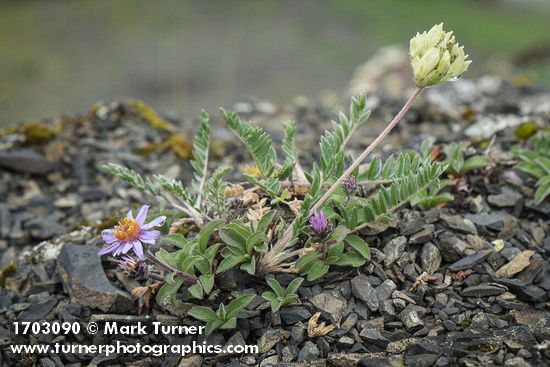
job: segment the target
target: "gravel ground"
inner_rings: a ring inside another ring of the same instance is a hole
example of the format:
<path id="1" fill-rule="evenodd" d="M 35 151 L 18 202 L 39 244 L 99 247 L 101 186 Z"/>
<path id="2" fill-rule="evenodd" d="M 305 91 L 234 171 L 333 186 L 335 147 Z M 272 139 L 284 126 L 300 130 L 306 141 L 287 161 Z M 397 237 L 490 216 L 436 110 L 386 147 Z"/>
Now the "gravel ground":
<path id="1" fill-rule="evenodd" d="M 533 202 L 534 183 L 526 176 L 511 171 L 514 162 L 508 149 L 518 142 L 514 131 L 527 121 L 541 128 L 549 128 L 550 93 L 530 86 L 516 87 L 490 75 L 477 81 L 463 80 L 427 91 L 378 154 L 385 155 L 403 148 L 415 148 L 428 134 L 443 142 L 472 139 L 495 164 L 461 177 L 454 187 L 455 200 L 442 208 L 422 211 L 404 207 L 388 222 L 361 232 L 371 248 L 372 258 L 364 267 L 331 272 L 318 281 L 303 284 L 299 291 L 301 303 L 272 314 L 269 304 L 259 296 L 240 314 L 237 329 L 205 336 L 165 335 L 128 336 L 79 333 L 75 335 L 14 335 L 13 322 L 35 320 L 105 323 L 111 321 L 127 324 L 160 322 L 166 325 L 201 325 L 185 314 L 194 304 L 181 294 L 176 308 L 140 307 L 129 294 L 139 283 L 120 274 L 109 261 L 95 256 L 102 244 L 98 230 L 111 226 L 114 218 L 150 199 L 100 170 L 107 161 L 121 163 L 144 173 L 160 173 L 190 181 L 189 150 L 194 121 L 172 121 L 176 130 L 158 128 L 158 115 L 133 101 L 97 105 L 83 116 L 65 116 L 57 122 L 64 127 L 41 139 L 19 127 L 0 136 L 0 359 L 7 366 L 203 366 L 448 366 L 537 366 L 550 364 L 550 321 L 549 302 L 550 204 L 548 200 L 537 206 Z M 266 102 L 244 102 L 231 107 L 243 116 L 263 126 L 280 142 L 283 120 L 295 119 L 298 125 L 297 140 L 304 165 L 318 156 L 317 139 L 340 109 L 336 103 L 315 103 L 300 98 L 288 106 L 278 107 Z M 219 345 L 257 344 L 259 355 L 141 356 L 132 354 L 109 356 L 63 353 L 13 355 L 9 344 L 52 343 L 109 344 L 119 340 L 125 343 L 188 344 L 195 340 Z M 369 123 L 354 138 L 350 148 L 358 153 L 400 106 L 405 97 L 380 88 L 370 101 L 376 108 Z M 230 271 L 217 278 L 216 289 L 206 302 L 214 306 L 245 293 L 259 295 L 267 289 L 264 282 L 238 271 Z M 213 165 L 232 164 L 235 178 L 249 157 L 218 120 L 213 131 Z M 287 285 L 295 275 L 276 274 L 280 284 Z"/>

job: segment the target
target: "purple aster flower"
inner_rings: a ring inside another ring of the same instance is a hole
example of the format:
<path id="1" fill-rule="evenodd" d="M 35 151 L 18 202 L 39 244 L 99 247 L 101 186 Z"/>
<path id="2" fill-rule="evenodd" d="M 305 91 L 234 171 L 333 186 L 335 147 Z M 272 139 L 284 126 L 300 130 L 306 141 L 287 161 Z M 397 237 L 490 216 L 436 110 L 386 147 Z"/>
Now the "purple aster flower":
<path id="1" fill-rule="evenodd" d="M 142 244 L 154 244 L 160 235 L 159 231 L 152 228 L 162 225 L 167 218 L 164 216 L 160 216 L 154 219 L 149 223 L 145 223 L 149 206 L 144 204 L 140 209 L 135 219 L 134 219 L 131 211 L 128 212 L 126 217 L 121 221 L 112 229 L 102 230 L 102 238 L 109 246 L 98 253 L 98 257 L 110 253 L 116 256 L 127 253 L 131 248 L 140 259 L 144 258 L 143 248 Z"/>
<path id="2" fill-rule="evenodd" d="M 313 214 L 309 219 L 311 229 L 313 233 L 313 237 L 317 239 L 324 239 L 332 233 L 333 229 L 332 225 L 323 211 L 318 212 L 316 209 Z"/>

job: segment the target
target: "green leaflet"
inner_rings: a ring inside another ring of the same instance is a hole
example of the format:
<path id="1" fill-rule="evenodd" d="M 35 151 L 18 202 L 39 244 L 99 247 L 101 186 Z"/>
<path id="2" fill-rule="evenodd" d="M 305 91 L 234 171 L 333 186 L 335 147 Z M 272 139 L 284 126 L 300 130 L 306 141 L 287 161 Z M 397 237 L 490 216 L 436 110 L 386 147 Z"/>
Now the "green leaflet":
<path id="1" fill-rule="evenodd" d="M 512 150 L 513 155 L 521 161 L 515 166 L 516 169 L 524 172 L 537 179 L 535 195 L 535 204 L 538 205 L 542 203 L 550 194 L 550 132 L 546 131 L 543 131 L 534 136 L 532 140 L 533 149 L 526 149 L 518 147 L 514 147 Z"/>
<path id="2" fill-rule="evenodd" d="M 252 157 L 264 178 L 270 177 L 274 170 L 277 162 L 277 156 L 275 150 L 272 145 L 272 138 L 259 127 L 252 126 L 249 122 L 244 122 L 238 117 L 236 113 L 226 111 L 221 109 L 222 114 L 227 124 L 230 128 L 248 149 Z"/>
<path id="3" fill-rule="evenodd" d="M 206 111 L 202 110 L 199 119 L 199 125 L 195 137 L 193 148 L 193 158 L 190 162 L 193 168 L 194 176 L 193 186 L 197 194 L 197 204 L 200 206 L 207 175 L 208 157 L 210 134 L 210 117 Z"/>
<path id="4" fill-rule="evenodd" d="M 353 134 L 355 130 L 366 122 L 371 112 L 366 109 L 366 97 L 363 95 L 353 99 L 350 109 L 349 119 L 341 112 L 339 116 L 339 122 L 332 121 L 332 131 L 326 131 L 320 139 L 321 160 L 320 164 L 323 175 L 325 181 L 332 177 L 340 176 L 343 172 L 345 163 L 344 150 L 346 144 Z"/>

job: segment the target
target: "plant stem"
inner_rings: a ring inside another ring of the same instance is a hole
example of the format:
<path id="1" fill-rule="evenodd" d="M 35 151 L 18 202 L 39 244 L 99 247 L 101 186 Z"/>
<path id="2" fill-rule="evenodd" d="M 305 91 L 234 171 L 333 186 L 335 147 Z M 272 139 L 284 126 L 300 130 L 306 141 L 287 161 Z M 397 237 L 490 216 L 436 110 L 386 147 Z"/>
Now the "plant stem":
<path id="1" fill-rule="evenodd" d="M 178 270 L 163 262 L 148 250 L 145 253 L 147 259 L 151 261 L 156 265 L 166 271 L 170 273 L 174 273 L 178 277 L 183 278 L 184 284 L 191 285 L 195 284 L 199 279 L 195 276 Z"/>
<path id="2" fill-rule="evenodd" d="M 422 90 L 420 87 L 416 87 L 412 94 L 405 103 L 398 113 L 388 124 L 384 129 L 377 137 L 361 154 L 323 195 L 312 208 L 309 213 L 310 217 L 316 209 L 322 206 L 325 202 L 340 185 L 383 140 L 389 133 L 400 121 L 409 109 Z M 292 238 L 294 225 L 296 221 L 296 218 L 288 227 L 283 236 L 273 247 L 269 253 L 264 258 L 263 265 L 268 266 L 276 265 L 278 260 L 279 253 L 283 251 Z"/>
<path id="3" fill-rule="evenodd" d="M 325 193 L 317 202 L 310 211 L 310 215 L 322 205 L 342 183 L 360 164 L 382 141 L 388 134 L 399 122 L 409 109 L 414 101 L 422 90 L 422 88 L 416 87 L 413 93 L 406 102 L 400 111 L 378 136 L 361 154 L 327 191 Z"/>

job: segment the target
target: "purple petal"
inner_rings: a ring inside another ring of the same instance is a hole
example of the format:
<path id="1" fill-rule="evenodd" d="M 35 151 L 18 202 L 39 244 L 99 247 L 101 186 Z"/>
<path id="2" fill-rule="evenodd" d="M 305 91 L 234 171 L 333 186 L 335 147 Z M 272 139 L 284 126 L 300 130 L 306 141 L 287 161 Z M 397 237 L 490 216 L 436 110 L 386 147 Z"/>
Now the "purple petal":
<path id="1" fill-rule="evenodd" d="M 142 225 L 142 229 L 147 230 L 151 228 L 163 225 L 166 219 L 166 216 L 159 216 L 143 226 Z"/>
<path id="2" fill-rule="evenodd" d="M 114 243 L 98 252 L 98 256 L 102 256 L 106 254 L 111 253 L 116 251 L 118 246 L 120 246 L 120 242 L 114 242 Z"/>
<path id="3" fill-rule="evenodd" d="M 126 242 L 122 244 L 125 245 L 121 247 L 121 251 L 120 252 L 124 254 L 128 252 L 133 246 L 134 241 L 126 241 Z"/>
<path id="4" fill-rule="evenodd" d="M 127 213 L 126 217 L 130 219 L 133 219 L 133 215 L 131 210 Z"/>
<path id="5" fill-rule="evenodd" d="M 151 244 L 155 244 L 155 240 L 160 236 L 160 231 L 156 230 L 142 230 L 139 236 L 139 240 L 144 243 Z"/>
<path id="6" fill-rule="evenodd" d="M 113 234 L 113 230 L 109 229 L 106 229 L 102 231 L 102 238 L 105 243 L 110 244 L 116 241 L 117 241 L 117 239 Z"/>
<path id="7" fill-rule="evenodd" d="M 140 226 L 143 226 L 145 222 L 147 215 L 149 207 L 148 205 L 143 205 L 140 209 L 135 219 Z"/>
<path id="8" fill-rule="evenodd" d="M 140 241 L 134 241 L 133 244 L 133 249 L 138 258 L 143 259 L 144 257 L 143 249 L 142 244 Z"/>

